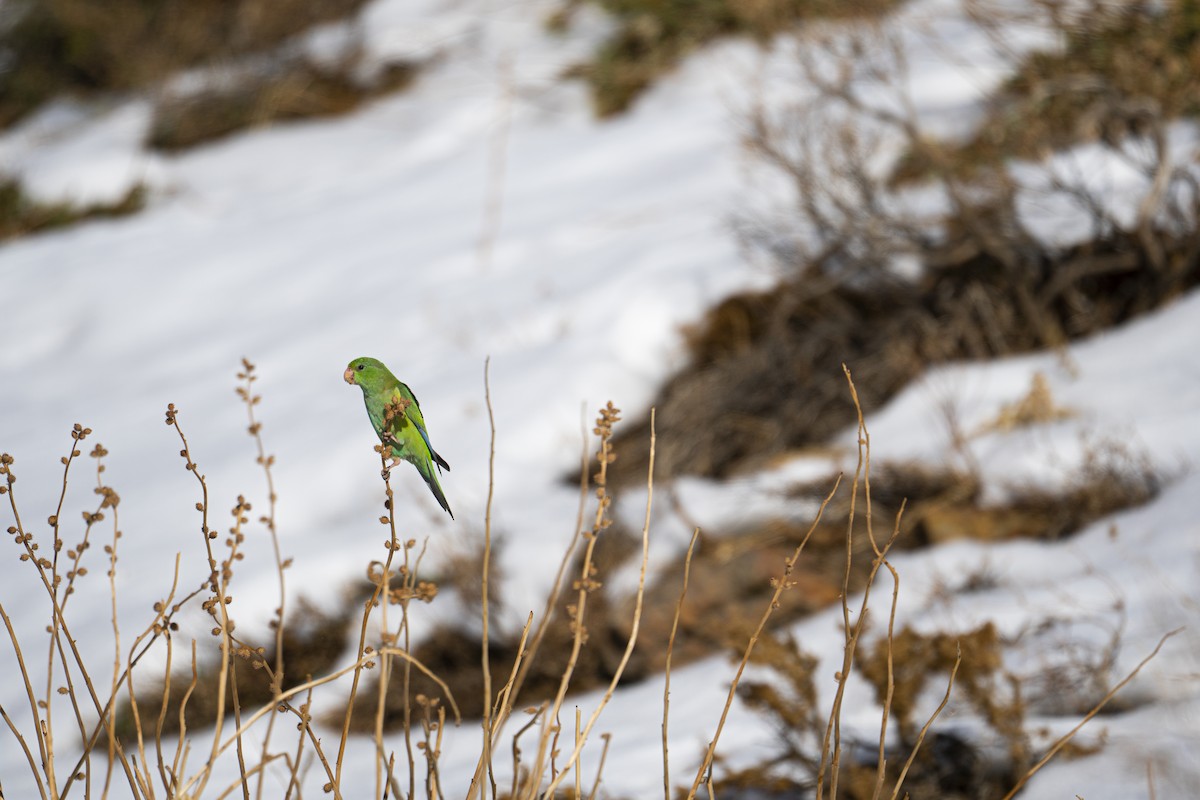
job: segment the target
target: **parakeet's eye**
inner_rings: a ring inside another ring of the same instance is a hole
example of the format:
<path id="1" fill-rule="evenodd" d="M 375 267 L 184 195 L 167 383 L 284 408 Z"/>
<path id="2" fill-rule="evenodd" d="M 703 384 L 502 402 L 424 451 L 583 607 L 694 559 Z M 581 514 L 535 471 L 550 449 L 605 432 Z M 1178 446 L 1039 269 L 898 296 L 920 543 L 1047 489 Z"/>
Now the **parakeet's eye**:
<path id="1" fill-rule="evenodd" d="M 357 366 L 357 370 L 360 371 L 361 371 L 364 369 L 364 365 L 361 364 Z"/>

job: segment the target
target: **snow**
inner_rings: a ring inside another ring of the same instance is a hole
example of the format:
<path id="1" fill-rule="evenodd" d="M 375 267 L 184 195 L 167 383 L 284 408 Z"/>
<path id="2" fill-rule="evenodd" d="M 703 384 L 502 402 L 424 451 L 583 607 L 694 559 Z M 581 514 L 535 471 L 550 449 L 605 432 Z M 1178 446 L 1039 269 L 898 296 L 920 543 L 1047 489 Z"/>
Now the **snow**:
<path id="1" fill-rule="evenodd" d="M 786 47 L 764 57 L 745 41 L 718 44 L 693 57 L 616 120 L 594 121 L 582 86 L 557 77 L 603 35 L 609 24 L 592 9 L 581 9 L 569 34 L 549 36 L 541 26 L 554 2 L 375 0 L 361 22 L 371 59 L 431 59 L 413 88 L 345 118 L 255 130 L 169 158 L 140 150 L 150 107 L 137 97 L 98 107 L 58 104 L 0 138 L 0 168 L 19 174 L 35 196 L 86 202 L 117 198 L 139 181 L 152 187 L 147 211 L 9 243 L 0 248 L 0 449 L 15 456 L 16 496 L 25 526 L 45 542 L 73 422 L 86 423 L 111 452 L 103 479 L 121 494 L 118 600 L 125 644 L 167 590 L 176 555 L 202 564 L 197 488 L 161 415 L 172 401 L 212 498 L 210 523 L 224 531 L 238 493 L 264 511 L 266 489 L 233 387 L 242 355 L 259 366 L 263 436 L 277 459 L 278 523 L 291 593 L 331 607 L 384 549 L 378 464 L 358 393 L 340 380 L 346 361 L 372 354 L 388 363 L 419 395 L 434 445 L 455 467 L 442 481 L 459 521 L 443 516 L 411 470 L 394 473 L 402 535 L 429 541 L 429 567 L 482 529 L 489 458 L 482 366 L 488 357 L 497 431 L 495 516 L 509 628 L 538 608 L 574 528 L 577 494 L 561 480 L 579 458 L 580 431 L 610 397 L 630 418 L 645 411 L 661 381 L 684 362 L 681 328 L 732 290 L 769 287 L 774 275 L 739 254 L 729 219 L 784 192 L 748 163 L 739 143 L 743 84 L 766 79 L 769 94 L 794 90 L 769 81 L 789 73 Z M 1057 353 L 934 369 L 868 420 L 875 458 L 953 462 L 946 408 L 971 431 L 1028 391 L 1034 372 L 1046 374 L 1055 401 L 1078 412 L 1061 423 L 977 437 L 968 444 L 992 494 L 1017 480 L 1067 480 L 1090 442 L 1114 436 L 1178 479 L 1154 503 L 1097 523 L 1065 543 L 952 544 L 895 558 L 903 583 L 899 617 L 929 630 L 966 630 L 988 619 L 1013 634 L 1049 619 L 1109 620 L 1119 600 L 1124 629 L 1114 676 L 1133 668 L 1166 631 L 1195 620 L 1198 542 L 1191 461 L 1200 445 L 1200 377 L 1192 351 L 1200 328 L 1200 296 L 1194 294 L 1150 316 Z M 1150 760 L 1161 796 L 1180 796 L 1200 784 L 1193 753 L 1200 732 L 1195 633 L 1189 630 L 1169 642 L 1135 685 L 1142 703 L 1128 713 L 1093 722 L 1109 740 L 1097 756 L 1054 763 L 1029 784 L 1025 797 L 1119 797 L 1143 792 Z M 832 456 L 797 459 L 728 483 L 680 479 L 674 487 L 695 522 L 713 531 L 758 516 L 810 518 L 814 508 L 783 496 L 787 485 L 855 466 L 853 431 Z M 661 792 L 660 678 L 618 691 L 597 729 L 615 733 L 602 784 L 612 796 L 644 797 Z M 953 53 L 926 48 L 910 64 L 916 104 L 935 129 L 957 131 L 975 116 L 978 98 L 1005 73 L 992 55 L 962 69 Z M 672 679 L 672 777 L 688 782 L 718 717 L 734 667 L 718 657 L 677 670 Z M 67 609 L 73 633 L 100 665 L 111 657 L 111 626 L 99 544 L 112 540 L 107 520 L 96 529 L 90 571 Z M 40 663 L 47 612 L 33 572 L 12 550 L 0 563 L 3 600 L 31 663 Z M 277 591 L 265 532 L 253 522 L 231 607 L 243 630 L 262 631 Z M 721 745 L 728 764 L 749 764 L 771 749 L 771 727 L 735 703 Z M 842 645 L 838 615 L 830 612 L 797 624 L 795 634 L 830 676 Z M 442 772 L 453 797 L 477 758 L 478 731 L 470 724 L 447 732 Z M 652 516 L 652 556 L 659 564 L 685 547 L 692 528 L 659 495 Z M 914 3 L 908 14 L 969 51 L 974 43 L 951 3 Z M 75 463 L 64 511 L 69 545 L 78 538 L 78 512 L 94 507 L 92 463 Z M 12 798 L 34 792 L 20 753 L 0 745 L 0 778 Z M 879 718 L 866 686 L 852 681 L 846 724 L 868 736 Z M 351 750 L 347 797 L 369 791 L 370 745 Z M 415 632 L 461 612 L 446 599 L 416 612 Z M 631 490 L 618 503 L 617 515 L 640 529 L 646 494 Z M 19 683 L 2 681 L 0 703 L 28 730 Z M 198 612 L 182 618 L 184 633 L 206 642 L 209 624 Z M 952 591 L 982 569 L 995 578 L 987 592 Z M 54 713 L 59 732 L 71 730 L 62 701 Z M 311 45 L 318 50 L 339 38 L 327 29 Z M 1075 154 L 1100 181 L 1096 156 Z M 204 577 L 189 572 L 180 583 L 187 591 Z M 1059 731 L 1076 719 L 1039 719 Z M 588 713 L 598 696 L 572 698 Z M 500 196 L 498 217 L 488 216 L 493 191 Z"/>

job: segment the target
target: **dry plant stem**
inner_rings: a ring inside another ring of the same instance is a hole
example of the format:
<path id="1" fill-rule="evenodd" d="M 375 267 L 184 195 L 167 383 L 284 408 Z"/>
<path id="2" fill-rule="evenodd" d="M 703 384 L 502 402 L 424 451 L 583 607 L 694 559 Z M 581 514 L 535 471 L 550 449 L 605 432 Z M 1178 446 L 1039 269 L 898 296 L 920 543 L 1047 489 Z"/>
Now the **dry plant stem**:
<path id="1" fill-rule="evenodd" d="M 488 472 L 488 491 L 485 509 L 484 536 L 481 582 L 481 619 L 482 623 L 481 642 L 481 665 L 483 681 L 483 717 L 482 721 L 483 747 L 482 758 L 487 767 L 493 800 L 497 797 L 497 790 L 493 768 L 491 711 L 493 702 L 489 650 L 489 587 L 491 544 L 491 525 L 494 491 L 496 430 L 493 405 L 491 401 L 489 376 L 490 356 L 484 363 L 484 390 L 490 430 Z"/>
<path id="2" fill-rule="evenodd" d="M 843 364 L 855 409 L 864 451 L 864 496 L 866 508 L 866 522 L 868 538 L 875 557 L 871 574 L 872 582 L 880 564 L 886 567 L 892 577 L 893 587 L 888 619 L 888 628 L 885 641 L 886 655 L 886 688 L 881 717 L 878 747 L 876 781 L 871 800 L 879 800 L 883 792 L 886 770 L 886 735 L 894 693 L 894 632 L 899 590 L 899 573 L 886 559 L 886 552 L 879 547 L 874 534 L 870 482 L 870 436 L 866 426 L 859 397 L 848 368 Z M 901 502 L 887 548 L 899 537 L 901 520 L 907 504 L 907 498 Z M 831 784 L 831 796 L 836 797 L 836 769 Z M 849 586 L 844 586 L 843 599 Z M 863 615 L 867 608 L 864 602 Z M 864 621 L 860 616 L 859 625 Z M 952 675 L 950 685 L 954 684 Z"/>
<path id="3" fill-rule="evenodd" d="M 664 800 L 672 800 L 669 775 L 668 734 L 670 683 L 672 655 L 677 633 L 679 620 L 688 589 L 691 564 L 700 529 L 695 527 L 685 557 L 684 568 L 681 591 L 675 609 L 666 651 L 664 670 L 663 710 L 662 735 Z"/>
<path id="4" fill-rule="evenodd" d="M 512 706 L 512 694 L 517 672 L 525 656 L 526 641 L 533 622 L 533 613 L 531 610 L 521 633 L 513 666 L 508 679 L 498 694 L 491 712 L 492 720 L 492 746 L 493 750 L 501 726 L 511 714 Z"/>
<path id="5" fill-rule="evenodd" d="M 520 766 L 520 756 L 519 741 L 520 737 L 536 724 L 547 709 L 547 705 L 544 701 L 531 715 L 529 721 L 515 732 L 512 741 L 512 783 L 509 797 L 514 798 L 518 797 L 519 779 L 521 775 Z"/>
<path id="6" fill-rule="evenodd" d="M 859 458 L 852 487 L 847 527 L 847 567 L 844 579 L 842 595 L 843 620 L 845 627 L 845 642 L 842 666 L 837 675 L 837 686 L 822 744 L 821 760 L 817 778 L 817 798 L 823 798 L 825 772 L 830 771 L 830 797 L 836 797 L 841 752 L 840 719 L 846 685 L 852 668 L 858 642 L 865 626 L 871 591 L 880 567 L 886 563 L 886 557 L 899 534 L 901 510 L 892 533 L 887 542 L 880 548 L 871 534 L 869 538 L 875 554 L 866 582 L 856 621 L 851 626 L 848 602 L 850 563 L 853 553 L 850 541 L 853 528 L 856 501 L 860 480 L 869 468 L 870 446 L 869 438 L 850 371 L 842 365 L 858 413 L 859 425 Z M 870 524 L 869 475 L 865 487 L 867 494 L 868 531 L 872 530 Z"/>
<path id="7" fill-rule="evenodd" d="M 290 800 L 294 789 L 297 793 L 302 792 L 298 773 L 301 763 L 306 730 L 309 730 L 310 720 L 308 712 L 311 707 L 312 691 L 310 688 L 305 701 L 301 706 L 298 712 L 300 719 L 298 726 L 300 733 L 297 739 L 296 749 L 292 762 L 292 769 L 284 800 Z"/>
<path id="8" fill-rule="evenodd" d="M 402 695 L 402 706 L 404 725 L 405 750 L 409 768 L 408 798 L 415 797 L 416 766 L 413 750 L 411 723 L 411 668 L 412 660 L 405 658 L 403 664 Z M 401 602 L 402 627 L 404 639 L 404 651 L 407 655 L 411 648 L 411 631 L 409 626 L 408 609 L 412 591 L 406 591 Z M 407 589 L 411 590 L 415 585 L 416 568 L 409 570 L 409 549 L 407 545 L 404 551 L 405 573 L 404 582 Z M 380 727 L 379 740 L 382 745 L 382 728 Z M 421 556 L 424 551 L 424 544 Z"/>
<path id="9" fill-rule="evenodd" d="M 386 603 L 385 589 L 395 551 L 399 544 L 395 536 L 393 498 L 387 466 L 386 449 L 381 445 L 377 445 L 376 450 L 380 455 L 383 466 L 384 481 L 387 498 L 389 528 L 391 532 L 391 538 L 387 545 L 388 554 L 382 566 L 381 575 L 371 596 L 366 602 L 362 619 L 355 663 L 352 667 L 354 674 L 349 695 L 339 744 L 334 778 L 331 782 L 335 800 L 341 800 L 340 787 L 344 755 L 348 739 L 352 713 L 363 666 L 368 659 L 366 655 L 366 639 L 371 611 L 382 599 Z M 380 679 L 386 678 L 386 673 Z"/>
<path id="10" fill-rule="evenodd" d="M 248 784 L 249 779 L 257 775 L 261 778 L 267 766 L 275 760 L 282 759 L 286 762 L 290 756 L 283 753 L 279 753 L 270 756 L 259 762 L 248 770 L 243 770 L 239 777 L 233 781 L 217 795 L 216 800 L 224 800 L 241 786 L 245 795 L 249 793 Z"/>
<path id="11" fill-rule="evenodd" d="M 238 690 L 237 673 L 237 661 L 232 659 L 229 667 L 231 679 L 230 684 L 235 726 L 239 731 L 241 728 L 241 708 Z M 247 772 L 244 749 L 243 737 L 239 735 L 236 739 L 236 753 L 239 767 L 240 783 L 243 790 L 243 800 L 250 800 L 250 789 L 247 780 L 249 776 Z M 274 720 L 274 715 L 270 715 L 270 721 Z"/>
<path id="12" fill-rule="evenodd" d="M 600 715 L 609 702 L 633 652 L 639 631 L 643 605 L 649 543 L 649 532 L 653 498 L 653 472 L 655 460 L 656 442 L 655 424 L 656 410 L 652 407 L 650 411 L 650 431 L 649 458 L 647 472 L 647 500 L 642 535 L 642 555 L 631 630 L 625 649 L 604 696 L 591 714 L 579 740 L 559 775 L 553 779 L 543 794 L 544 800 L 553 800 L 555 790 L 578 760 L 589 735 Z M 607 505 L 602 501 L 609 498 L 604 494 L 598 510 L 596 535 L 602 530 L 601 518 Z M 583 622 L 583 606 L 581 601 L 577 619 L 581 630 Z M 596 540 L 594 535 L 589 545 Z M 573 653 L 573 660 L 577 652 L 577 648 Z M 583 579 L 588 580 L 586 571 Z M 606 471 L 602 465 L 602 474 Z"/>
<path id="13" fill-rule="evenodd" d="M 839 487 L 841 479 L 839 475 L 830 491 L 820 505 L 813 522 L 801 541 L 785 564 L 783 573 L 779 578 L 773 579 L 774 591 L 747 645 L 732 682 L 716 729 L 703 758 L 687 796 L 687 800 L 695 798 L 702 783 L 711 782 L 711 769 L 715 756 L 716 748 L 735 697 L 741 677 L 752 655 L 754 648 L 774 610 L 778 607 L 780 598 L 784 590 L 795 585 L 789 579 L 797 561 L 807 543 L 819 524 L 825 510 Z"/>
<path id="14" fill-rule="evenodd" d="M 582 764 L 577 762 L 574 769 L 574 798 L 582 798 Z M 582 745 L 581 734 L 581 709 L 577 705 L 575 708 L 575 745 L 577 749 L 581 749 Z"/>
<path id="15" fill-rule="evenodd" d="M 24 738 L 19 731 L 1 704 L 0 707 L 0 716 L 2 716 L 10 730 L 20 745 L 30 766 L 30 770 L 34 777 L 38 787 L 39 795 L 45 800 L 48 796 L 39 770 L 32 754 Z M 0 789 L 0 798 L 3 798 L 2 789 Z"/>
<path id="16" fill-rule="evenodd" d="M 913 748 L 898 777 L 891 796 L 891 800 L 897 800 L 907 774 L 920 748 L 929 729 L 948 703 L 951 694 L 958 669 L 961 663 L 961 648 L 956 653 L 956 659 L 950 674 L 946 690 L 940 703 L 923 726 L 919 733 Z"/>
<path id="17" fill-rule="evenodd" d="M 380 648 L 379 652 L 389 656 L 398 656 L 407 663 L 415 667 L 422 673 L 436 683 L 443 692 L 455 715 L 456 723 L 461 723 L 461 714 L 458 706 L 448 685 L 431 670 L 418 659 L 410 654 L 407 649 L 397 647 L 388 646 Z"/>
<path id="18" fill-rule="evenodd" d="M 872 800 L 878 800 L 882 795 L 886 770 L 886 760 L 885 753 L 886 735 L 895 688 L 894 673 L 894 632 L 899 590 L 899 573 L 886 559 L 883 563 L 890 573 L 893 581 L 893 589 L 888 621 L 888 628 L 885 642 L 887 675 L 885 698 L 881 715 L 879 746 L 877 761 L 877 770 L 876 785 L 872 795 Z M 908 500 L 904 500 L 896 517 L 896 530 L 893 534 L 893 540 L 898 534 L 899 524 Z M 947 699 L 950 692 L 948 686 Z"/>
<path id="19" fill-rule="evenodd" d="M 588 796 L 588 800 L 595 800 L 599 788 L 608 750 L 611 742 L 612 737 L 612 733 L 605 733 L 601 735 L 603 743 L 596 774 L 591 791 Z"/>
<path id="20" fill-rule="evenodd" d="M 169 705 L 167 701 L 170 696 L 174 646 L 172 637 L 168 636 L 166 640 L 166 655 L 164 667 L 164 677 L 160 708 L 155 728 L 155 743 L 159 774 L 165 791 L 168 797 L 172 794 L 174 787 L 174 777 L 169 778 L 166 769 L 166 760 L 162 748 L 162 735 Z M 131 699 L 131 704 L 136 702 Z M 85 791 L 85 797 L 89 796 Z"/>
<path id="21" fill-rule="evenodd" d="M 154 620 L 135 640 L 129 651 L 129 656 L 123 673 L 116 683 L 118 688 L 131 678 L 133 668 L 169 626 L 171 616 L 191 599 L 201 592 L 200 588 L 194 591 L 177 604 L 171 604 L 178 587 L 180 557 L 177 553 L 170 592 L 167 598 L 159 604 Z M 123 748 L 115 734 L 112 710 L 117 698 L 116 690 L 110 696 L 90 736 L 86 740 L 84 751 L 73 768 L 60 796 L 65 798 L 85 762 L 85 755 L 94 748 L 102 731 L 107 733 L 110 750 L 119 762 L 126 765 Z"/>
<path id="22" fill-rule="evenodd" d="M 387 800 L 389 794 L 393 794 L 396 798 L 403 798 L 404 794 L 396 779 L 394 774 L 395 760 L 395 755 L 394 751 L 389 754 L 383 751 L 377 743 L 376 750 L 377 758 L 386 765 L 384 776 L 385 784 L 381 796 L 383 800 Z"/>
<path id="23" fill-rule="evenodd" d="M 516 656 L 507 681 L 498 694 L 494 705 L 491 710 L 491 727 L 489 733 L 490 739 L 487 754 L 493 753 L 501 729 L 511 715 L 512 708 L 513 690 L 518 672 L 524 660 L 527 639 L 533 620 L 533 612 L 531 611 L 523 628 L 518 644 Z M 476 767 L 468 792 L 467 798 L 473 798 L 479 788 L 479 783 L 486 765 L 484 757 L 485 753 L 481 751 L 481 755 Z"/>
<path id="24" fill-rule="evenodd" d="M 603 410 L 595 431 L 602 437 L 598 455 L 599 467 L 597 478 L 599 500 L 593 528 L 585 537 L 586 542 L 578 581 L 577 600 L 572 613 L 573 635 L 572 648 L 562 675 L 556 697 L 550 704 L 549 711 L 543 718 L 543 730 L 538 740 L 538 749 L 531 772 L 527 796 L 532 797 L 536 795 L 541 776 L 545 773 L 548 755 L 552 761 L 557 730 L 557 719 L 573 673 L 583 641 L 585 615 L 589 590 L 593 584 L 592 573 L 594 569 L 592 563 L 597 534 L 602 528 L 606 506 L 606 480 L 611 431 L 611 425 L 606 431 L 600 427 L 605 418 Z M 581 480 L 581 485 L 586 485 L 586 457 L 584 467 L 585 475 Z M 533 654 L 532 647 L 530 657 L 526 664 L 532 663 Z M 542 621 L 543 629 L 549 617 Z M 523 675 L 518 672 L 518 684 Z M 551 762 L 551 774 L 555 773 Z"/>
<path id="25" fill-rule="evenodd" d="M 229 678 L 229 660 L 231 656 L 230 624 L 227 605 L 227 597 L 224 573 L 212 555 L 211 539 L 215 537 L 215 531 L 210 531 L 207 517 L 209 505 L 207 483 L 192 459 L 186 438 L 178 423 L 174 405 L 170 404 L 167 413 L 167 423 L 175 428 L 183 447 L 180 455 L 186 459 L 186 467 L 196 478 L 201 488 L 202 496 L 200 511 L 202 515 L 201 528 L 212 574 L 210 581 L 219 613 L 214 616 L 218 624 L 219 646 L 221 666 L 219 670 L 213 738 L 209 757 L 203 768 L 192 778 L 188 780 L 184 788 L 185 793 L 194 786 L 193 795 L 201 796 L 217 759 L 224 720 L 224 710 Z M 234 512 L 240 522 L 240 513 Z"/>
<path id="26" fill-rule="evenodd" d="M 52 707 L 55 654 L 56 649 L 61 650 L 58 625 L 51 625 L 47 656 L 46 683 L 46 692 L 41 704 L 45 713 L 40 720 L 41 734 L 47 742 L 44 765 L 47 781 L 47 788 L 53 798 L 58 796 L 57 783 L 54 767 L 55 753 L 53 745 L 53 718 Z M 72 445 L 68 455 L 62 459 L 63 467 L 60 495 L 54 515 L 49 520 L 52 530 L 52 547 L 53 553 L 50 566 L 50 589 L 52 602 L 58 605 L 60 614 L 65 601 L 60 602 L 59 597 L 60 576 L 58 572 L 58 559 L 62 544 L 60 533 L 61 515 L 68 487 L 68 478 L 71 465 L 80 452 L 77 448 L 79 425 L 73 433 Z M 66 673 L 66 662 L 64 658 L 63 665 Z"/>
<path id="27" fill-rule="evenodd" d="M 109 561 L 108 575 L 110 598 L 110 607 L 113 635 L 113 675 L 110 690 L 110 700 L 117 696 L 121 666 L 121 641 L 117 610 L 116 570 L 118 541 L 120 537 L 117 506 L 113 505 L 112 511 L 113 540 L 108 549 Z M 108 758 L 106 766 L 104 786 L 101 795 L 107 797 L 111 784 L 115 762 L 115 741 L 111 737 L 108 742 Z M 85 786 L 85 797 L 90 797 L 90 784 Z M 86 752 L 92 752 L 90 746 Z"/>
<path id="28" fill-rule="evenodd" d="M 322 685 L 335 681 L 347 674 L 360 671 L 366 663 L 376 657 L 376 653 L 372 651 L 363 654 L 354 662 L 337 671 L 295 686 L 281 693 L 277 701 L 260 707 L 244 721 L 241 725 L 218 749 L 218 755 L 225 752 L 242 735 L 264 716 L 275 711 L 278 703 Z M 426 674 L 431 674 L 428 669 L 414 657 L 400 649 L 393 649 L 390 655 L 399 656 L 413 663 Z M 185 785 L 181 791 L 185 791 L 191 787 Z M 331 772 L 331 780 L 337 777 Z M 340 794 L 335 785 L 334 792 Z"/>
<path id="29" fill-rule="evenodd" d="M 101 476 L 105 469 L 101 457 L 108 452 L 98 443 L 90 455 L 96 459 L 97 493 L 102 495 L 102 499 L 95 511 L 89 514 L 84 511 L 85 529 L 79 545 L 67 554 L 72 562 L 68 569 L 66 586 L 61 596 L 60 608 L 64 610 L 74 590 L 76 578 L 86 573 L 81 564 L 83 555 L 89 547 L 90 534 L 95 523 L 103 519 L 103 510 L 111 506 L 116 530 L 116 494 L 104 488 Z M 53 678 L 53 651 L 57 650 L 62 664 L 67 693 L 77 725 L 81 742 L 88 739 L 88 731 L 78 704 L 74 684 L 66 655 L 62 647 L 61 638 L 56 631 L 52 638 L 51 652 L 48 661 L 48 688 Z M 90 747 L 83 752 L 84 764 L 85 795 L 90 797 L 92 784 L 91 751 Z M 57 573 L 57 557 L 62 544 L 58 526 L 58 512 L 55 516 L 55 553 L 53 570 L 56 589 L 61 578 Z M 74 448 L 70 457 L 64 460 L 63 493 L 65 497 L 67 474 L 70 462 L 79 451 Z M 114 759 L 110 759 L 107 773 L 111 775 Z M 87 430 L 83 428 L 77 441 L 81 441 Z M 48 701 L 45 708 L 49 719 L 50 706 Z M 60 496 L 59 513 L 64 500 Z"/>
<path id="30" fill-rule="evenodd" d="M 35 724 L 40 761 L 43 767 L 48 763 L 47 748 L 48 743 L 40 723 L 40 717 L 38 713 L 37 698 L 30 679 L 23 653 L 9 617 L 0 602 L 0 616 L 3 620 L 15 653 L 24 685 L 26 698 L 29 702 L 31 714 Z M 35 773 L 38 777 L 39 786 L 41 786 L 41 770 L 31 762 Z M 13 732 L 21 739 L 14 727 Z"/>
<path id="31" fill-rule="evenodd" d="M 176 752 L 172 764 L 173 784 L 177 785 L 179 777 L 186 769 L 186 763 L 189 750 L 186 740 L 186 707 L 199 682 L 197 659 L 197 642 L 193 639 L 191 643 L 190 661 L 191 677 L 188 685 L 180 701 L 177 714 L 178 726 L 178 732 Z"/>
<path id="32" fill-rule="evenodd" d="M 272 472 L 275 456 L 267 454 L 261 435 L 262 424 L 255 417 L 254 408 L 262 398 L 252 393 L 252 385 L 257 379 L 254 364 L 242 358 L 243 371 L 237 376 L 245 381 L 245 385 L 237 388 L 237 393 L 243 400 L 246 406 L 248 421 L 248 433 L 254 440 L 257 452 L 255 462 L 262 467 L 268 491 L 268 513 L 259 519 L 266 527 L 271 539 L 279 588 L 279 604 L 275 616 L 275 661 L 271 684 L 273 693 L 278 694 L 284 681 L 283 641 L 286 613 L 286 582 L 284 573 L 286 566 L 281 554 L 276 525 L 276 505 L 277 499 Z M 272 716 L 263 739 L 260 760 L 267 761 L 276 716 Z M 259 771 L 256 786 L 256 798 L 262 798 L 264 772 Z"/>
<path id="33" fill-rule="evenodd" d="M 36 698 L 31 685 L 21 649 L 10 619 L 0 602 L 0 616 L 3 620 L 15 653 L 25 686 L 26 696 L 30 700 L 31 710 L 35 723 L 39 718 L 37 714 Z M 25 740 L 5 710 L 0 705 L 0 711 L 11 731 L 23 749 L 38 786 L 39 792 L 43 798 L 48 797 L 47 792 L 41 776 L 41 772 Z M 35 726 L 38 731 L 37 741 L 42 764 L 46 764 L 46 758 L 44 753 L 45 743 L 41 735 L 40 726 Z"/>
<path id="34" fill-rule="evenodd" d="M 386 707 L 386 698 L 391 678 L 391 656 L 381 652 L 378 662 L 377 694 L 373 733 L 376 746 L 375 771 L 376 785 L 374 796 L 381 797 L 384 791 L 385 771 L 383 737 L 383 724 Z M 391 599 L 390 570 L 385 569 L 380 578 L 382 589 L 380 615 L 380 627 L 383 634 L 382 639 L 385 644 L 389 639 L 388 607 Z M 387 493 L 388 520 L 390 531 L 390 543 L 393 547 L 397 542 L 394 520 L 394 497 L 388 482 Z M 408 551 L 405 547 L 405 564 L 407 567 Z M 407 737 L 408 720 L 406 718 L 405 725 Z M 381 456 L 386 462 L 386 457 L 381 450 Z M 382 469 L 388 470 L 385 462 Z M 407 700 L 407 685 L 404 692 Z M 413 771 L 410 767 L 410 778 Z"/>
<path id="35" fill-rule="evenodd" d="M 32 544 L 32 536 L 26 532 L 20 517 L 13 489 L 15 478 L 10 469 L 6 469 L 6 489 L 20 541 L 24 547 L 27 560 L 32 562 L 51 601 L 53 613 L 51 627 L 65 637 L 70 647 L 73 661 L 79 670 L 95 710 L 103 723 L 114 698 L 110 698 L 108 706 L 102 707 L 100 701 L 74 637 L 70 632 L 47 571 L 50 566 L 49 560 L 36 555 L 36 545 Z M 122 750 L 118 744 L 117 754 L 131 786 L 135 785 L 134 774 Z M 61 798 L 65 796 L 67 789 L 79 773 L 79 769 L 86 760 L 86 754 L 80 758 L 79 765 L 71 773 L 62 793 L 53 792 L 52 796 Z M 26 673 L 26 691 L 34 709 L 33 718 L 37 721 L 36 698 Z M 40 741 L 48 734 L 39 726 L 39 748 L 51 749 L 52 740 Z M 87 429 L 77 428 L 77 432 Z M 48 763 L 43 759 L 43 766 Z"/>
<path id="36" fill-rule="evenodd" d="M 1057 740 L 1048 750 L 1045 755 L 1024 774 L 1002 800 L 1010 800 L 1016 795 L 1029 779 L 1058 754 L 1086 723 L 1098 714 L 1117 693 L 1133 680 L 1144 666 L 1157 656 L 1164 644 L 1171 638 L 1185 629 L 1181 627 L 1168 632 L 1162 636 L 1152 651 L 1123 679 L 1108 692 L 1083 718 L 1077 725 Z"/>

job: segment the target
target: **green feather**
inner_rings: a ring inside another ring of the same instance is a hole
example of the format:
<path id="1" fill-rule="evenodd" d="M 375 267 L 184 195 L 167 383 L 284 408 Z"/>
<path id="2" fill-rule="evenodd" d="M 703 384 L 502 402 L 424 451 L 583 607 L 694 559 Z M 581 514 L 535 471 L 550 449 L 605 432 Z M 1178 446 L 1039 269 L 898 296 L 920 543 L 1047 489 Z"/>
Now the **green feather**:
<path id="1" fill-rule="evenodd" d="M 406 460 L 415 467 L 440 505 L 453 519 L 453 515 L 436 475 L 441 469 L 450 470 L 448 463 L 432 448 L 419 402 L 408 386 L 401 382 L 377 359 L 362 357 L 350 362 L 344 374 L 346 382 L 358 385 L 362 389 L 367 412 L 374 430 L 384 444 L 389 445 L 392 458 Z M 403 413 L 394 415 L 389 423 L 387 416 L 387 406 L 399 402 L 403 407 Z"/>

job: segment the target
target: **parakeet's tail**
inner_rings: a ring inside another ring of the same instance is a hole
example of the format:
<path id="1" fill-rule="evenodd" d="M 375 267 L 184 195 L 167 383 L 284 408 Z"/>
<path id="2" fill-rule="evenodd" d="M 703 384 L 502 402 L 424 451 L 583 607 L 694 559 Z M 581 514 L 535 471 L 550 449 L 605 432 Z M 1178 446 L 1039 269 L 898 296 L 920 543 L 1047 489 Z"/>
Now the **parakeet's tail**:
<path id="1" fill-rule="evenodd" d="M 434 460 L 440 469 L 450 471 L 450 465 L 437 453 L 430 448 L 430 452 Z"/>
<path id="2" fill-rule="evenodd" d="M 433 495 L 443 509 L 454 519 L 454 517 L 444 493 L 437 479 L 432 462 L 416 465 L 420 474 L 424 479 Z"/>

